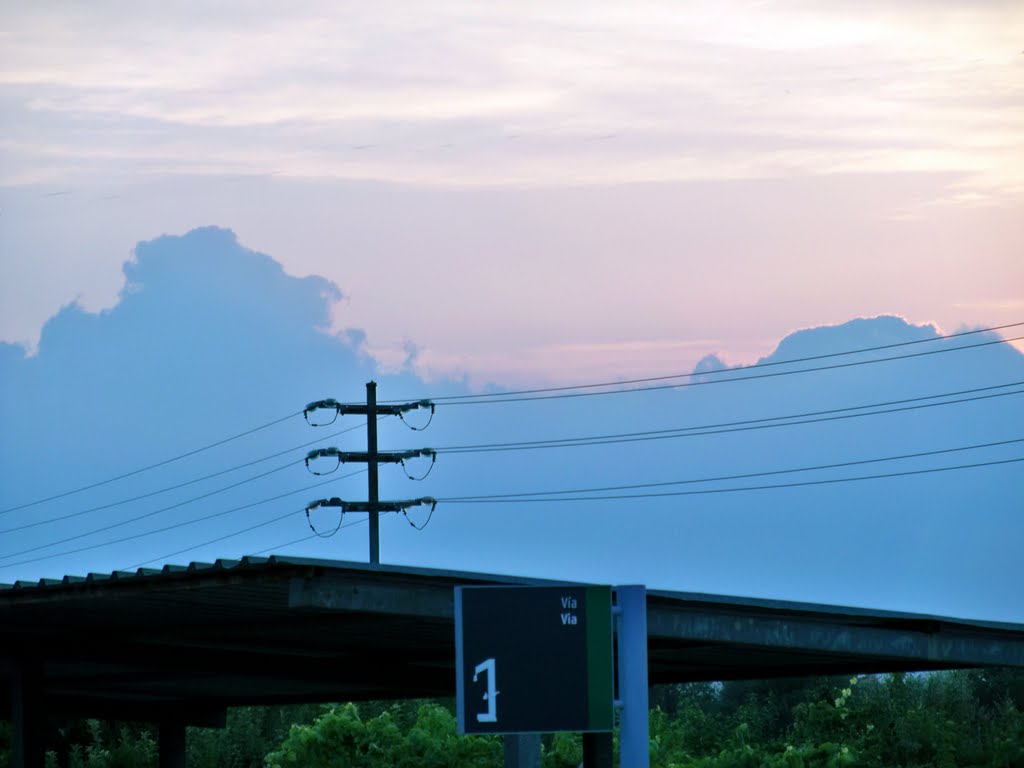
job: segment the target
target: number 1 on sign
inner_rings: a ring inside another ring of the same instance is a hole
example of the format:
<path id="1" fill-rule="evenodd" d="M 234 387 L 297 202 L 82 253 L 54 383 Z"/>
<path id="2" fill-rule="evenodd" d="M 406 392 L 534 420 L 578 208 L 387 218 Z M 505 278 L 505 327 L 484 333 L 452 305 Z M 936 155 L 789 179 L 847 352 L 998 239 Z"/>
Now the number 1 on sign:
<path id="1" fill-rule="evenodd" d="M 488 658 L 476 666 L 474 670 L 473 682 L 477 682 L 480 673 L 486 673 L 487 681 L 487 690 L 482 697 L 487 703 L 487 711 L 482 713 L 476 713 L 477 722 L 497 723 L 496 698 L 499 692 L 496 685 L 495 658 Z"/>

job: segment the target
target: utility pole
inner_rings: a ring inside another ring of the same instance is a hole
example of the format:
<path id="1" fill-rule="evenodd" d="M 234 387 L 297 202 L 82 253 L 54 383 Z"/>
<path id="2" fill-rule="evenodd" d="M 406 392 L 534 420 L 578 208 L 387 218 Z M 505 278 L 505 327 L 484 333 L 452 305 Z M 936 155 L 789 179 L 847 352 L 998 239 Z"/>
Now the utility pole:
<path id="1" fill-rule="evenodd" d="M 437 504 L 429 497 L 405 501 L 381 502 L 379 498 L 379 463 L 399 463 L 418 456 L 430 456 L 432 461 L 436 458 L 434 451 L 425 448 L 411 451 L 381 453 L 378 448 L 377 423 L 380 417 L 387 415 L 400 416 L 409 411 L 421 408 L 429 408 L 432 414 L 435 406 L 431 401 L 425 400 L 401 404 L 377 405 L 376 382 L 371 381 L 366 384 L 366 405 L 344 404 L 332 399 L 316 401 L 306 406 L 304 412 L 307 422 L 309 413 L 321 409 L 334 410 L 337 415 L 365 415 L 367 419 L 367 450 L 363 452 L 345 452 L 336 448 L 318 449 L 310 452 L 305 459 L 308 470 L 312 459 L 323 457 L 336 457 L 340 463 L 351 462 L 366 462 L 368 475 L 367 490 L 367 503 L 347 502 L 337 498 L 316 500 L 307 506 L 307 517 L 310 510 L 318 507 L 331 506 L 342 507 L 342 514 L 347 511 L 366 511 L 369 516 L 369 563 L 380 564 L 379 523 L 379 512 L 398 512 L 419 504 Z"/>
<path id="2" fill-rule="evenodd" d="M 378 456 L 377 423 L 376 382 L 372 380 L 366 384 L 367 448 L 368 490 L 369 520 L 369 559 L 371 564 L 379 564 L 380 560 L 379 543 L 379 511 Z"/>

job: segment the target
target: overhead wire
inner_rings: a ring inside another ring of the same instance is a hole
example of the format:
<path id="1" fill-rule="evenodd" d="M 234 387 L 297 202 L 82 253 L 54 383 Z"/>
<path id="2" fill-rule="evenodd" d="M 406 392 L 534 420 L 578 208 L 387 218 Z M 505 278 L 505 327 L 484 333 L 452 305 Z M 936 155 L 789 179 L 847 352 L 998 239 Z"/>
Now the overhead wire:
<path id="1" fill-rule="evenodd" d="M 157 515 L 233 489 L 268 476 L 301 463 L 301 460 L 296 460 L 234 483 L 182 501 L 133 517 L 112 524 L 101 529 L 106 530 L 124 525 Z M 7 533 L 18 531 L 48 523 L 58 522 L 84 515 L 107 507 L 99 507 L 79 511 L 41 521 L 10 528 L 0 532 Z M 48 546 L 63 543 L 90 535 L 93 532 L 86 532 L 53 542 Z M 35 549 L 31 549 L 9 554 L 0 554 L 0 560 L 13 556 L 22 555 Z"/>
<path id="2" fill-rule="evenodd" d="M 4 514 L 62 498 L 124 479 L 164 466 L 195 455 L 270 427 L 302 414 L 302 410 L 293 413 L 239 433 L 147 466 L 142 467 L 116 476 L 43 498 L 2 509 L 0 514 Z"/>
<path id="3" fill-rule="evenodd" d="M 403 514 L 407 522 L 417 531 L 423 531 L 431 521 L 437 505 L 438 504 L 432 503 L 426 519 L 421 525 L 416 525 L 409 516 L 407 510 L 403 510 L 402 514 Z"/>
<path id="4" fill-rule="evenodd" d="M 213 473 L 150 492 L 67 514 L 36 521 L 0 530 L 0 534 L 7 534 L 64 520 L 107 509 L 159 495 L 170 491 L 179 489 L 242 469 L 272 459 L 335 437 L 365 425 L 363 424 L 347 428 L 318 439 Z M 211 493 L 217 493 L 258 479 L 284 468 L 282 467 L 263 474 L 257 475 L 235 484 Z M 195 500 L 207 497 L 199 496 Z M 284 467 L 293 466 L 289 464 Z"/>
<path id="5" fill-rule="evenodd" d="M 418 427 L 413 425 L 407 421 L 403 412 L 399 411 L 397 415 L 403 424 L 413 431 L 424 431 L 431 425 L 435 412 L 435 407 L 432 403 L 430 409 L 430 414 L 426 423 Z"/>
<path id="6" fill-rule="evenodd" d="M 782 416 L 649 431 L 565 438 L 551 440 L 452 446 L 436 449 L 447 453 L 486 452 L 554 447 L 569 447 L 608 444 L 674 437 L 688 437 L 782 426 L 790 426 L 860 416 L 893 413 L 914 408 L 897 408 L 869 413 L 835 416 L 831 419 L 811 419 L 807 417 L 928 400 L 1023 385 L 1024 380 L 1005 384 L 890 401 Z M 244 480 L 121 523 L 125 524 L 188 504 L 261 478 L 292 465 L 288 464 Z M 134 498 L 2 530 L 0 533 L 8 533 L 75 517 L 135 500 Z M 964 398 L 914 407 L 918 408 L 961 403 L 984 398 Z M 402 461 L 402 468 L 410 479 L 424 479 L 433 467 L 433 462 L 425 475 L 418 478 L 409 474 Z M 313 444 L 306 444 L 266 457 L 262 460 Z M 90 534 L 80 534 L 54 543 L 64 543 Z M 763 424 L 769 421 L 781 421 L 793 419 L 805 419 L 775 424 Z M 989 396 L 989 397 L 1024 393 L 1024 390 Z M 364 425 L 356 425 L 326 438 L 358 428 Z M 760 424 L 742 429 L 728 429 L 732 427 Z M 24 551 L 5 556 L 0 554 L 0 558 L 28 553 Z M 156 492 L 135 498 L 144 498 Z M 190 484 L 194 481 L 177 486 Z"/>
<path id="7" fill-rule="evenodd" d="M 257 529 L 285 519 L 296 514 L 298 510 L 293 510 L 283 515 L 277 516 L 269 520 L 204 542 L 196 545 L 144 561 L 121 570 L 133 570 L 159 560 L 164 560 L 232 538 L 245 534 Z M 308 535 L 286 543 L 276 545 L 251 553 L 251 555 L 259 555 L 275 549 L 280 549 L 298 543 L 311 540 L 318 537 L 314 535 Z M 341 529 L 367 522 L 368 518 L 361 518 L 341 525 Z"/>
<path id="8" fill-rule="evenodd" d="M 1024 389 L 992 393 L 991 390 L 1024 385 L 1024 380 L 1005 384 L 988 386 L 940 394 L 901 399 L 876 403 L 786 415 L 665 429 L 529 441 L 441 446 L 433 449 L 436 453 L 450 455 L 466 453 L 481 453 L 627 443 L 740 432 L 817 423 L 904 412 L 1024 394 Z M 989 394 L 930 402 L 924 401 L 989 391 Z M 857 413 L 844 413 L 848 411 L 864 411 Z"/>
<path id="9" fill-rule="evenodd" d="M 1012 464 L 1024 461 L 1023 457 L 943 467 L 904 471 L 863 476 L 824 479 L 812 481 L 803 481 L 781 484 L 666 492 L 647 494 L 633 494 L 578 496 L 560 496 L 556 498 L 492 498 L 478 497 L 470 499 L 450 498 L 436 498 L 437 503 L 470 504 L 533 503 L 540 502 L 626 500 L 685 496 L 708 495 L 815 486 L 929 474 L 968 469 Z"/>
<path id="10" fill-rule="evenodd" d="M 312 540 L 318 537 L 311 534 L 287 542 L 275 545 L 253 552 L 252 555 L 260 555 L 265 554 L 274 550 L 278 550 L 296 544 Z M 345 524 L 345 527 L 356 524 L 363 521 L 359 520 Z"/>
<path id="11" fill-rule="evenodd" d="M 585 384 L 517 390 L 502 392 L 430 397 L 431 401 L 440 404 L 455 405 L 465 401 L 492 402 L 489 398 L 500 398 L 499 402 L 550 398 L 517 397 L 523 395 L 564 392 L 575 390 L 623 386 L 632 384 L 742 372 L 771 367 L 904 347 L 918 344 L 938 342 L 950 339 L 1024 326 L 1024 321 L 929 338 L 865 347 L 852 350 L 757 363 L 749 366 L 648 377 Z M 923 354 L 945 352 L 1017 341 L 1024 337 L 1001 339 L 976 345 L 964 345 Z M 699 382 L 691 384 L 683 384 L 622 390 L 626 392 L 677 388 L 718 382 Z M 921 355 L 907 355 L 856 362 L 856 365 L 915 357 Z M 566 396 L 584 396 L 619 393 L 620 389 L 614 392 L 600 393 L 582 393 Z M 833 366 L 790 372 L 795 373 L 829 369 Z M 399 400 L 386 400 L 381 403 L 402 402 Z M 735 378 L 722 381 L 740 380 Z"/>
<path id="12" fill-rule="evenodd" d="M 307 522 L 313 534 L 319 538 L 324 538 L 324 539 L 333 537 L 341 528 L 344 517 L 344 513 L 339 514 L 338 522 L 334 529 L 327 533 L 320 533 L 313 524 L 310 518 L 309 510 L 307 507 L 306 514 Z"/>
<path id="13" fill-rule="evenodd" d="M 11 528 L 0 530 L 0 534 L 7 534 L 14 530 L 21 530 L 52 522 L 82 515 L 88 512 L 96 512 L 103 509 L 108 509 L 144 499 L 148 499 L 191 485 L 218 477 L 268 461 L 315 444 L 324 441 L 366 425 L 366 423 L 356 425 L 304 443 L 294 446 L 289 449 L 241 464 L 235 465 L 222 470 L 171 485 L 147 493 L 96 507 L 91 507 L 71 515 L 67 515 L 60 517 L 50 517 L 46 519 Z M 257 479 L 262 475 L 258 475 L 250 479 Z"/>
<path id="14" fill-rule="evenodd" d="M 958 447 L 929 452 L 923 452 L 879 459 L 871 459 L 828 465 L 762 472 L 750 473 L 713 478 L 706 478 L 694 480 L 672 481 L 665 483 L 642 483 L 632 486 L 624 487 L 649 487 L 668 484 L 681 484 L 693 482 L 709 482 L 715 480 L 740 479 L 758 476 L 766 476 L 866 464 L 937 455 L 960 451 L 974 450 L 1019 441 L 1015 440 L 1003 441 Z M 947 397 L 951 394 L 985 391 L 1019 385 L 1024 382 L 1014 382 L 1009 384 L 1003 384 L 986 387 L 979 387 L 969 390 L 960 390 L 956 392 L 893 400 L 883 403 L 872 403 L 867 406 L 856 406 L 843 409 L 836 409 L 826 412 L 811 412 L 812 414 L 821 413 L 834 413 L 838 411 L 845 411 L 879 407 L 885 404 L 904 402 L 913 402 L 941 397 Z M 512 495 L 516 498 L 531 496 L 578 493 L 592 493 L 601 488 L 589 489 L 585 488 L 563 492 L 540 492 Z M 744 429 L 750 429 L 811 423 L 824 420 L 820 419 L 809 420 L 776 424 L 749 426 Z M 1000 395 L 986 395 L 982 397 L 966 398 L 936 403 L 929 403 L 925 406 L 917 406 L 912 408 L 922 408 L 991 397 Z M 907 409 L 893 409 L 888 411 L 872 412 L 865 414 L 849 414 L 845 416 L 831 418 L 848 418 L 852 416 L 866 416 L 890 413 Z M 656 434 L 648 439 L 655 439 L 668 436 L 694 436 L 698 434 L 705 434 L 709 432 L 689 432 L 678 435 L 674 433 L 669 435 Z M 582 444 L 601 444 L 614 441 L 631 441 L 636 437 L 629 440 L 610 440 L 568 443 L 569 445 Z M 456 500 L 460 503 L 480 497 L 460 497 L 442 500 L 451 502 Z M 731 425 L 766 421 L 764 419 L 741 422 L 729 422 L 725 425 Z M 800 418 L 802 415 L 781 417 L 772 417 L 773 420 Z M 422 526 L 418 526 L 410 519 L 409 523 L 421 530 L 430 520 L 429 516 Z M 497 450 L 494 442 L 487 445 L 487 450 Z M 691 427 L 682 429 L 706 429 L 707 425 L 700 427 Z M 1024 390 L 1018 391 L 999 394 L 1022 394 Z M 538 447 L 542 446 L 530 443 L 528 447 Z M 735 429 L 726 429 L 718 431 L 738 431 Z M 616 486 L 603 489 L 622 489 Z M 654 430 L 655 434 L 668 430 Z M 563 446 L 563 442 L 551 446 Z M 489 496 L 485 499 L 493 499 L 498 497 Z M 523 444 L 515 447 L 527 447 Z"/>
<path id="15" fill-rule="evenodd" d="M 1024 436 L 997 441 L 865 459 L 852 460 L 827 464 L 738 474 L 667 481 L 586 488 L 578 488 L 548 491 L 539 491 L 438 498 L 439 502 L 506 499 L 540 496 L 559 496 L 569 494 L 600 493 L 609 491 L 630 490 L 681 485 L 718 482 L 843 468 L 871 464 L 905 460 L 1006 446 L 1024 442 Z"/>
<path id="16" fill-rule="evenodd" d="M 830 370 L 842 369 L 879 363 L 910 359 L 963 350 L 973 349 L 1023 340 L 1023 336 L 994 341 L 915 353 L 792 370 L 780 371 L 750 375 L 734 376 L 729 378 L 693 381 L 655 386 L 608 390 L 597 392 L 568 392 L 556 394 L 449 402 L 444 405 L 466 405 L 555 400 L 678 389 L 765 379 Z M 736 368 L 688 374 L 694 376 L 706 376 L 716 373 L 744 373 L 750 368 Z"/>
<path id="17" fill-rule="evenodd" d="M 607 490 L 630 489 L 696 482 L 708 482 L 850 466 L 876 462 L 902 460 L 910 458 L 1024 442 L 1024 437 L 990 443 L 873 459 L 844 462 L 834 464 L 731 476 L 591 489 L 577 489 L 509 494 L 482 495 L 467 497 L 440 497 L 435 502 L 459 504 L 530 503 L 560 501 L 574 501 L 629 500 L 757 491 L 826 485 L 929 474 L 967 469 L 1007 465 L 1024 461 L 1024 457 L 888 473 L 777 484 L 641 494 L 585 495 L 580 496 L 562 495 Z M 327 481 L 256 502 L 188 521 L 184 521 L 159 529 L 71 550 L 0 566 L 5 568 L 64 556 L 140 538 L 193 524 L 272 501 L 333 482 L 344 478 L 333 478 Z M 304 510 L 293 510 L 287 514 L 218 538 L 206 543 L 215 543 L 280 520 Z M 422 531 L 432 518 L 433 508 L 422 526 L 417 526 L 406 516 L 407 521 L 415 528 Z M 163 556 L 169 557 L 204 546 L 205 543 Z M 314 538 L 307 536 L 277 547 L 287 546 Z M 356 521 L 349 524 L 339 524 L 339 529 L 362 521 Z M 350 477 L 365 471 L 364 469 L 342 477 Z M 536 498 L 522 498 L 527 495 Z"/>
<path id="18" fill-rule="evenodd" d="M 988 346 L 1021 340 L 1024 336 L 905 355 L 803 369 L 742 376 L 704 381 L 693 381 L 655 387 L 646 387 L 598 392 L 569 392 L 565 391 L 679 378 L 689 378 L 714 374 L 744 372 L 766 367 L 907 346 L 913 344 L 938 341 L 1024 325 L 1020 322 L 942 336 L 931 339 L 922 339 L 780 361 L 772 361 L 745 367 L 612 382 L 516 391 L 491 395 L 467 395 L 433 398 L 451 404 L 513 402 L 518 401 L 590 396 L 686 387 L 772 377 L 855 366 Z M 277 424 L 303 413 L 298 411 L 291 414 L 154 464 L 64 492 L 0 510 L 0 515 L 62 498 L 142 473 L 202 452 Z M 110 506 L 133 501 L 190 484 L 197 480 L 115 503 Z M 562 393 L 533 397 L 508 397 L 512 395 L 531 395 L 535 393 Z M 257 460 L 237 467 L 241 468 L 262 461 Z M 207 479 L 234 469 L 212 474 Z"/>
<path id="19" fill-rule="evenodd" d="M 432 451 L 430 454 L 430 463 L 425 473 L 418 477 L 411 474 L 406 467 L 406 461 L 404 458 L 400 460 L 400 465 L 407 478 L 414 481 L 423 481 L 431 474 L 436 462 L 436 453 Z"/>
<path id="20" fill-rule="evenodd" d="M 913 453 L 806 467 L 705 478 L 616 486 L 521 493 L 438 498 L 438 503 L 499 503 L 603 500 L 657 498 L 672 496 L 778 489 L 896 477 L 1006 464 L 1024 461 L 1024 457 L 1000 461 L 995 461 L 864 476 L 746 487 L 669 493 L 566 497 L 566 494 L 589 494 L 611 490 L 628 490 L 684 484 L 723 481 L 838 468 L 890 461 L 894 461 L 1009 445 L 1024 442 L 1024 438 L 1013 438 L 1007 440 Z M 291 512 L 286 515 L 165 556 L 170 557 L 230 538 L 295 514 Z M 254 552 L 259 554 L 317 538 L 319 534 L 312 535 Z M 435 505 L 431 505 L 427 519 L 419 526 L 405 513 L 406 521 L 420 532 L 431 522 Z M 338 530 L 367 521 L 366 517 L 347 523 L 339 522 Z M 544 496 L 547 498 L 521 498 L 525 496 Z"/>
<path id="21" fill-rule="evenodd" d="M 905 360 L 958 351 L 975 349 L 1024 340 L 1023 336 L 992 341 L 901 355 L 798 369 L 748 375 L 740 375 L 729 378 L 691 381 L 645 387 L 640 387 L 581 392 L 560 392 L 556 389 L 556 394 L 531 395 L 520 397 L 508 397 L 497 395 L 488 395 L 490 399 L 466 400 L 438 403 L 445 406 L 488 404 L 556 400 L 679 389 L 765 379 L 830 370 L 834 370 L 901 360 Z M 742 374 L 756 366 L 690 373 L 678 376 L 704 377 L 714 374 Z"/>
<path id="22" fill-rule="evenodd" d="M 291 541 L 275 545 L 253 552 L 252 555 L 261 555 L 272 551 L 282 549 L 300 543 L 313 540 L 316 536 L 310 534 Z M 369 518 L 367 517 L 362 517 L 344 524 L 340 527 L 343 529 L 367 523 Z"/>
<path id="23" fill-rule="evenodd" d="M 147 531 L 113 540 L 101 542 L 77 548 L 10 563 L 0 563 L 0 569 L 22 565 L 78 553 L 125 542 L 195 524 L 274 501 L 363 473 L 368 470 L 364 468 L 348 474 L 264 499 L 215 513 L 201 516 L 187 521 L 183 521 L 157 529 Z M 118 526 L 114 524 L 105 528 L 92 531 L 90 535 L 104 532 Z M 56 546 L 58 542 L 52 542 L 44 547 L 35 548 L 37 549 Z M 8 555 L 4 557 L 11 557 L 17 555 Z"/>
<path id="24" fill-rule="evenodd" d="M 837 369 L 904 359 L 918 358 L 941 353 L 985 347 L 1021 340 L 1024 336 L 901 355 L 794 370 L 781 371 L 761 374 L 734 376 L 730 378 L 693 381 L 658 386 L 595 392 L 581 392 L 577 390 L 592 388 L 603 388 L 622 385 L 683 378 L 705 377 L 716 374 L 744 374 L 753 369 L 763 368 L 906 346 L 921 343 L 947 340 L 952 338 L 1024 325 L 1024 322 L 947 335 L 930 339 L 923 339 L 800 358 L 762 363 L 742 368 L 728 369 L 612 382 L 516 391 L 497 394 L 471 395 L 432 398 L 453 405 L 457 404 L 511 402 L 529 400 L 541 400 L 591 396 L 661 389 L 670 389 L 752 379 L 759 379 L 825 370 Z M 498 443 L 475 445 L 453 446 L 436 450 L 451 453 L 502 450 L 520 450 L 544 447 L 568 447 L 582 445 L 604 444 L 614 442 L 632 442 L 642 439 L 663 439 L 667 437 L 695 436 L 701 434 L 714 434 L 719 432 L 700 432 L 695 430 L 715 428 L 725 432 L 793 425 L 918 409 L 1024 393 L 1024 391 L 1005 392 L 936 403 L 931 403 L 866 413 L 849 414 L 796 421 L 792 420 L 845 411 L 868 409 L 903 403 L 915 402 L 960 394 L 1017 386 L 1024 382 L 980 388 L 952 393 L 911 398 L 884 403 L 858 406 L 780 417 L 772 417 L 696 427 L 683 427 L 671 430 L 662 430 L 614 435 L 606 435 L 504 444 Z M 517 494 L 516 497 L 558 494 L 560 500 L 575 501 L 628 498 L 646 498 L 746 491 L 806 486 L 904 476 L 1013 463 L 1024 460 L 1023 458 L 963 465 L 848 478 L 839 478 L 772 485 L 722 489 L 711 489 L 652 494 L 637 494 L 626 496 L 585 496 L 575 497 L 564 494 L 593 492 L 585 489 L 572 491 L 540 492 L 527 494 Z M 177 461 L 249 435 L 299 415 L 303 412 L 298 411 L 292 414 L 159 462 L 94 483 L 30 502 L 0 510 L 0 515 L 62 498 L 142 473 Z M 15 563 L 9 563 L 0 567 L 19 565 L 119 543 L 210 519 L 271 501 L 331 482 L 349 477 L 360 472 L 356 472 L 274 497 L 238 507 L 211 515 L 123 538 Z M 3 555 L 0 559 L 6 559 L 99 533 L 196 501 L 252 481 L 281 470 L 292 465 L 288 464 L 226 487 L 177 504 L 95 530 L 20 552 Z M 149 497 L 231 472 L 281 455 L 288 451 L 283 451 L 275 454 L 157 491 L 40 522 L 1 531 L 5 533 L 65 519 Z M 506 496 L 485 497 L 454 497 L 439 500 L 448 503 L 472 503 L 485 500 L 495 503 L 508 503 L 518 501 L 543 501 L 552 499 L 534 498 L 513 498 Z M 889 460 L 961 450 L 968 450 L 974 447 L 965 447 L 917 454 L 833 465 L 822 465 L 819 469 Z M 800 471 L 809 471 L 810 468 L 804 468 L 726 477 L 717 479 L 736 479 Z M 305 444 L 298 448 L 305 447 L 362 426 L 357 425 L 328 436 Z M 603 490 L 647 487 L 660 484 L 640 484 L 634 486 L 608 487 Z M 710 482 L 705 480 L 674 481 L 670 484 L 689 482 Z M 1017 441 L 1004 441 L 975 447 L 983 447 Z M 744 425 L 744 429 L 718 429 L 724 427 L 734 427 Z M 777 424 L 764 424 L 768 421 L 782 421 Z M 430 522 L 430 515 L 421 528 Z M 253 527 L 259 527 L 272 521 Z M 339 520 L 339 529 L 343 526 Z"/>
<path id="25" fill-rule="evenodd" d="M 214 544 L 258 529 L 286 519 L 296 514 L 301 512 L 301 510 L 291 510 L 283 515 L 279 515 L 260 523 L 245 528 L 241 530 L 212 539 L 197 545 L 164 555 L 147 560 L 120 570 L 134 570 L 157 560 L 166 560 L 167 558 L 174 557 L 183 553 Z"/>
<path id="26" fill-rule="evenodd" d="M 438 503 L 502 503 L 636 499 L 738 492 L 800 487 L 890 478 L 1009 464 L 1024 461 L 1024 457 L 944 467 L 862 476 L 734 488 L 649 494 L 565 496 L 569 494 L 602 492 L 609 490 L 627 490 L 683 484 L 722 481 L 853 466 L 886 461 L 904 460 L 954 452 L 1000 446 L 1024 442 L 1024 438 L 1014 438 L 1002 441 L 893 456 L 763 472 L 674 481 L 593 488 L 508 494 L 498 494 L 463 497 L 443 497 L 438 499 Z M 175 556 L 244 534 L 302 512 L 302 510 L 293 510 L 285 514 L 202 543 L 130 566 L 129 571 L 155 561 Z M 256 551 L 256 555 L 318 538 L 314 530 L 314 534 Z M 423 530 L 431 521 L 434 509 L 433 505 L 428 517 L 419 527 L 406 515 L 407 522 L 418 530 Z M 366 517 L 347 523 L 339 522 L 338 530 L 365 522 Z M 546 498 L 521 498 L 524 496 L 546 496 Z"/>
<path id="27" fill-rule="evenodd" d="M 345 513 L 344 507 L 338 510 L 338 520 L 337 524 L 333 530 L 327 533 L 321 533 L 317 531 L 316 527 L 313 523 L 311 515 L 311 507 L 307 505 L 305 508 L 305 516 L 310 529 L 318 538 L 332 538 L 341 528 Z"/>

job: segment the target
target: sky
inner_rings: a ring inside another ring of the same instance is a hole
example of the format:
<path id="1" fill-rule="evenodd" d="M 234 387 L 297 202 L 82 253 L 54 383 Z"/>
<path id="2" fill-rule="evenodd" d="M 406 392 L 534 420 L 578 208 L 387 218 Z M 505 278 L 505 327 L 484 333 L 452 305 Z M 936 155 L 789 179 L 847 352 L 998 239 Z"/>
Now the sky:
<path id="1" fill-rule="evenodd" d="M 990 331 L 941 340 L 935 328 L 886 315 L 796 332 L 781 340 L 759 368 L 726 369 L 710 355 L 696 377 L 541 394 L 580 396 L 498 401 L 458 381 L 424 382 L 411 367 L 388 374 L 366 353 L 359 334 L 335 334 L 325 326 L 341 288 L 320 276 L 290 277 L 272 256 L 247 249 L 230 230 L 210 227 L 140 243 L 123 267 L 126 286 L 115 308 L 96 315 L 73 304 L 47 322 L 34 357 L 17 345 L 0 346 L 0 582 L 272 553 L 366 561 L 366 515 L 323 510 L 305 518 L 304 507 L 319 498 L 366 499 L 366 476 L 357 465 L 313 462 L 314 477 L 302 460 L 312 448 L 365 449 L 364 421 L 345 415 L 329 426 L 311 427 L 298 412 L 324 396 L 359 403 L 372 377 L 381 401 L 435 400 L 436 414 L 409 413 L 407 424 L 390 417 L 379 423 L 381 450 L 435 449 L 435 465 L 422 458 L 380 468 L 381 499 L 438 498 L 435 512 L 421 506 L 381 520 L 381 562 L 860 606 L 1024 623 L 1021 599 L 1024 484 L 1024 355 Z"/>
<path id="2" fill-rule="evenodd" d="M 424 377 L 467 376 L 478 385 L 573 381 L 678 370 L 712 350 L 735 362 L 751 362 L 791 330 L 889 312 L 945 328 L 1011 322 L 1024 310 L 1024 50 L 1024 11 L 1017 2 L 931 3 L 557 3 L 303 4 L 301 11 L 275 3 L 5 3 L 0 11 L 0 338 L 34 348 L 44 321 L 73 300 L 94 311 L 113 306 L 122 286 L 121 266 L 137 242 L 206 225 L 228 226 L 250 247 L 274 255 L 291 275 L 322 275 L 345 287 L 344 306 L 332 309 L 332 324 L 364 330 L 369 351 L 387 366 L 401 366 L 412 352 Z"/>
<path id="3" fill-rule="evenodd" d="M 855 350 L 1024 321 L 1024 11 L 1018 2 L 865 3 L 514 3 L 348 4 L 7 2 L 0 7 L 0 539 L 0 581 L 268 551 L 365 559 L 363 531 L 309 540 L 304 491 L 275 504 L 225 511 L 310 484 L 302 466 L 230 468 L 314 439 L 301 418 L 84 493 L 18 509 L 21 504 L 160 461 L 277 418 L 323 396 L 357 401 L 372 376 L 386 398 L 441 396 L 639 378 Z M 654 499 L 440 505 L 424 532 L 389 518 L 383 556 L 393 562 L 614 582 L 1021 621 L 1021 464 L 1014 463 L 891 479 Z M 681 439 L 563 449 L 441 454 L 429 479 L 382 476 L 382 493 L 439 497 L 664 482 L 888 459 L 792 476 L 921 469 L 1014 459 L 1022 406 L 1002 388 L 999 397 L 889 415 Z M 971 350 L 753 382 L 564 400 L 440 408 L 427 433 L 382 424 L 387 445 L 449 446 L 696 426 L 942 395 L 1024 381 L 1021 341 Z M 355 477 L 330 493 L 365 493 Z M 358 432 L 338 438 L 358 450 Z"/>

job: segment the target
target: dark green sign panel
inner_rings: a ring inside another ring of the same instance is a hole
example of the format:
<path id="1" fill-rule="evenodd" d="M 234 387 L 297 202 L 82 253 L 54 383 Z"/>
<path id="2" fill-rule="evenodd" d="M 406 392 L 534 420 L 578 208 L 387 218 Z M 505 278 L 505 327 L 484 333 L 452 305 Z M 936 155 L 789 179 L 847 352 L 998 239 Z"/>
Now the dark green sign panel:
<path id="1" fill-rule="evenodd" d="M 455 592 L 457 710 L 459 733 L 498 733 L 611 730 L 613 719 L 611 588 L 606 586 L 536 587 L 456 587 Z"/>

